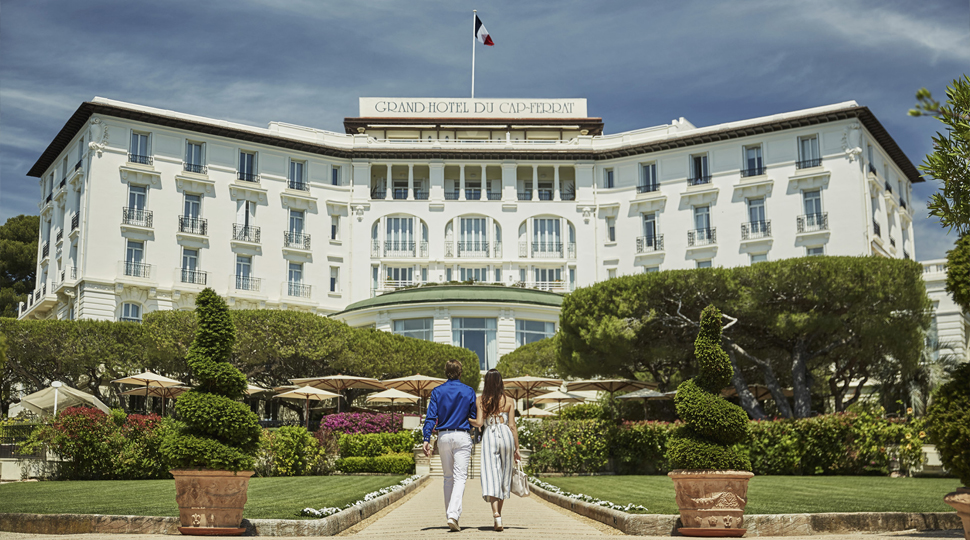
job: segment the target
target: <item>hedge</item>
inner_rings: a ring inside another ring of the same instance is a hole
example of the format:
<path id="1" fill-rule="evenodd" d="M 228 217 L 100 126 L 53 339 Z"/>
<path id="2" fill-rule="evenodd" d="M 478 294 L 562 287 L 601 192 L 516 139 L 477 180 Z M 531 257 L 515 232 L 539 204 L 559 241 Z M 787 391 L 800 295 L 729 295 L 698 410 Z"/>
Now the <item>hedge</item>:
<path id="1" fill-rule="evenodd" d="M 416 433 L 409 431 L 401 431 L 396 433 L 348 434 L 341 435 L 339 439 L 339 450 L 341 458 L 358 457 L 376 457 L 387 454 L 411 453 L 417 441 Z"/>
<path id="2" fill-rule="evenodd" d="M 341 472 L 349 474 L 358 473 L 378 473 L 400 475 L 413 473 L 415 468 L 413 453 L 396 453 L 372 457 L 348 457 L 339 459 L 336 463 L 335 469 Z"/>

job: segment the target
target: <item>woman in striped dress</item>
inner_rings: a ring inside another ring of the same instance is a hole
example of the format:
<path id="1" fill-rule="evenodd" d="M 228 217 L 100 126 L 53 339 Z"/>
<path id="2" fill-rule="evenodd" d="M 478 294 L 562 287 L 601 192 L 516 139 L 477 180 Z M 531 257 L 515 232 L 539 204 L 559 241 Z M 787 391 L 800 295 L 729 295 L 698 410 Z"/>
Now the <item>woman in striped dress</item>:
<path id="1" fill-rule="evenodd" d="M 501 516 L 504 500 L 510 498 L 510 490 L 514 461 L 520 460 L 517 432 L 514 413 L 514 400 L 507 398 L 504 394 L 504 383 L 501 375 L 496 369 L 491 369 L 485 374 L 483 394 L 477 399 L 477 418 L 469 420 L 476 428 L 484 426 L 481 447 L 481 480 L 483 499 L 491 504 L 494 518 L 494 530 L 503 531 Z"/>

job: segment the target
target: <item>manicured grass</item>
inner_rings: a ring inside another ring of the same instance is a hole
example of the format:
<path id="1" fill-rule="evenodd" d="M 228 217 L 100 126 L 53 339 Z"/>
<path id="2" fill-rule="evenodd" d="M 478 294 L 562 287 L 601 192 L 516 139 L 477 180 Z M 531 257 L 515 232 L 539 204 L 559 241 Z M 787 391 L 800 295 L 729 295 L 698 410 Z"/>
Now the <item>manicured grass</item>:
<path id="1" fill-rule="evenodd" d="M 178 510 L 175 500 L 174 480 L 147 480 L 143 481 L 58 481 L 0 484 L 0 513 L 37 513 L 41 514 L 64 513 L 159 516 L 178 516 Z M 318 476 L 304 477 L 251 478 L 243 516 L 254 519 L 296 519 L 303 508 L 341 507 L 362 498 L 366 493 L 399 483 L 405 476 Z"/>
<path id="2" fill-rule="evenodd" d="M 943 502 L 943 496 L 959 486 L 959 480 L 932 478 L 756 476 L 749 483 L 746 514 L 773 514 L 839 512 L 949 512 L 954 510 Z M 595 476 L 591 477 L 563 477 L 541 478 L 546 482 L 572 493 L 581 493 L 619 504 L 635 503 L 646 506 L 650 514 L 676 514 L 678 510 L 675 501 L 673 482 L 667 476 Z"/>

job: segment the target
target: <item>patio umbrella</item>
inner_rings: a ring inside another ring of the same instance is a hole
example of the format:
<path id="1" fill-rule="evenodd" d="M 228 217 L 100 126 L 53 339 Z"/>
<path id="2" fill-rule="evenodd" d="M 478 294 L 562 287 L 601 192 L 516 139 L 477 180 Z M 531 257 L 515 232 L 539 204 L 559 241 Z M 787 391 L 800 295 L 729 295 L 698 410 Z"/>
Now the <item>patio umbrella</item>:
<path id="1" fill-rule="evenodd" d="M 645 388 L 640 390 L 619 396 L 617 399 L 642 399 L 643 401 L 645 419 L 647 412 L 647 401 L 654 400 L 672 400 L 676 394 L 676 391 L 665 392 L 663 393 L 647 388 Z"/>
<path id="2" fill-rule="evenodd" d="M 529 407 L 528 399 L 530 395 L 535 394 L 536 388 L 557 387 L 562 385 L 562 379 L 558 379 L 547 377 L 535 377 L 527 375 L 520 377 L 505 379 L 504 382 L 506 389 L 513 388 L 519 388 L 525 391 L 525 407 Z"/>
<path id="3" fill-rule="evenodd" d="M 767 386 L 759 384 L 748 385 L 748 390 L 752 393 L 756 400 L 761 401 L 767 399 L 773 399 L 770 389 Z M 738 395 L 736 389 L 732 386 L 726 387 L 719 393 L 723 397 L 734 397 Z M 783 389 L 783 394 L 788 397 L 793 396 L 793 389 Z"/>
<path id="4" fill-rule="evenodd" d="M 272 392 L 272 389 L 264 388 L 249 384 L 244 392 L 247 396 L 251 396 L 255 394 L 266 392 Z"/>
<path id="5" fill-rule="evenodd" d="M 521 388 L 517 387 L 510 387 L 506 386 L 504 390 L 504 394 L 508 397 L 512 399 L 517 401 L 526 397 L 527 397 L 528 393 L 527 391 Z M 518 404 L 516 404 L 517 409 Z"/>
<path id="6" fill-rule="evenodd" d="M 386 387 L 401 390 L 418 396 L 422 399 L 421 408 L 424 409 L 424 399 L 430 396 L 431 391 L 436 387 L 446 382 L 446 379 L 438 378 L 418 374 L 410 376 L 382 381 Z"/>
<path id="7" fill-rule="evenodd" d="M 191 388 L 184 386 L 170 386 L 168 387 L 143 387 L 130 390 L 121 393 L 121 395 L 135 395 L 149 397 L 156 397 L 162 399 L 162 416 L 165 415 L 166 400 L 175 398 Z"/>
<path id="8" fill-rule="evenodd" d="M 394 388 L 371 394 L 366 397 L 366 402 L 390 402 L 393 407 L 395 401 L 401 402 L 414 403 L 418 402 L 420 398 L 412 394 L 404 392 Z"/>
<path id="9" fill-rule="evenodd" d="M 309 403 L 310 399 L 320 401 L 335 398 L 340 398 L 341 395 L 309 386 L 306 386 L 273 396 L 282 399 L 289 399 L 293 400 L 302 399 L 305 401 L 305 410 L 306 428 L 309 429 L 309 418 L 310 414 L 309 407 Z"/>
<path id="10" fill-rule="evenodd" d="M 536 407 L 532 407 L 523 412 L 522 415 L 524 417 L 543 417 L 554 416 L 554 414 L 548 411 Z"/>
<path id="11" fill-rule="evenodd" d="M 587 399 L 582 396 L 567 393 L 559 391 L 554 391 L 549 393 L 541 395 L 534 400 L 534 403 L 557 403 L 559 407 L 557 412 L 561 414 L 562 402 L 571 403 L 583 402 Z"/>
<path id="12" fill-rule="evenodd" d="M 567 391 L 601 391 L 609 393 L 611 406 L 610 411 L 611 417 L 614 413 L 612 406 L 615 392 L 620 391 L 629 391 L 638 390 L 646 388 L 656 388 L 657 384 L 643 381 L 627 379 L 589 379 L 591 380 L 570 381 L 566 383 Z"/>
<path id="13" fill-rule="evenodd" d="M 185 383 L 148 371 L 111 381 L 112 383 L 121 384 L 125 384 L 143 386 L 147 389 L 149 387 L 164 387 L 181 386 Z M 163 415 L 164 413 L 164 400 L 163 402 Z M 147 398 L 146 400 L 146 412 L 147 410 Z"/>
<path id="14" fill-rule="evenodd" d="M 366 377 L 348 376 L 340 374 L 333 376 L 304 378 L 294 379 L 289 379 L 293 384 L 305 386 L 311 386 L 315 388 L 332 391 L 340 394 L 348 388 L 375 389 L 381 390 L 385 389 L 385 384 L 376 379 Z M 337 405 L 337 410 L 340 411 L 340 401 L 338 398 Z"/>
<path id="15" fill-rule="evenodd" d="M 58 382 L 59 386 L 52 386 L 26 396 L 19 401 L 21 405 L 39 416 L 45 416 L 55 414 L 57 410 L 62 410 L 66 408 L 81 404 L 96 407 L 106 413 L 110 413 L 110 409 L 102 402 L 92 395 L 62 384 Z"/>

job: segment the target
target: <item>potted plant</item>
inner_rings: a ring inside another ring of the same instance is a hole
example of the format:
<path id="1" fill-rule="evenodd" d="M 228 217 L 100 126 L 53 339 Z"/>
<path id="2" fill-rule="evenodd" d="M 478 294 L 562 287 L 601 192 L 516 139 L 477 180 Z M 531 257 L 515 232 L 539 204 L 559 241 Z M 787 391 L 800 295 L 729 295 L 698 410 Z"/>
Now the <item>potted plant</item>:
<path id="1" fill-rule="evenodd" d="M 964 364 L 953 372 L 951 380 L 939 388 L 926 414 L 927 430 L 939 453 L 943 466 L 960 480 L 963 486 L 945 496 L 944 501 L 955 509 L 962 520 L 965 539 L 970 540 L 970 443 L 970 391 L 970 364 Z"/>
<path id="2" fill-rule="evenodd" d="M 748 437 L 748 417 L 741 407 L 728 402 L 720 396 L 720 390 L 731 383 L 732 366 L 727 355 L 720 346 L 722 329 L 720 311 L 712 305 L 702 311 L 695 351 L 699 372 L 697 376 L 680 384 L 675 397 L 676 410 L 684 425 L 673 432 L 668 444 L 667 457 L 673 470 L 667 474 L 673 479 L 681 520 L 680 533 L 689 536 L 742 536 L 747 529 L 742 528 L 748 481 L 753 475 L 749 458 L 737 444 Z"/>
<path id="3" fill-rule="evenodd" d="M 182 423 L 163 443 L 162 451 L 171 466 L 176 483 L 176 496 L 179 507 L 182 534 L 209 535 L 242 534 L 245 530 L 241 525 L 243 508 L 246 502 L 249 477 L 253 475 L 254 459 L 258 449 L 261 431 L 257 417 L 246 405 L 235 400 L 242 396 L 248 384 L 245 376 L 228 362 L 235 338 L 235 329 L 225 302 L 209 287 L 199 294 L 196 302 L 197 332 L 185 358 L 196 383 L 195 388 L 182 394 L 176 402 L 176 409 Z"/>

